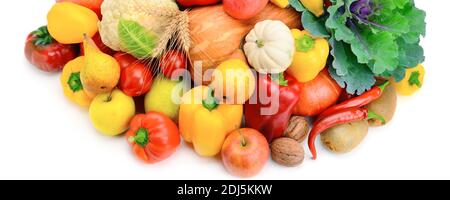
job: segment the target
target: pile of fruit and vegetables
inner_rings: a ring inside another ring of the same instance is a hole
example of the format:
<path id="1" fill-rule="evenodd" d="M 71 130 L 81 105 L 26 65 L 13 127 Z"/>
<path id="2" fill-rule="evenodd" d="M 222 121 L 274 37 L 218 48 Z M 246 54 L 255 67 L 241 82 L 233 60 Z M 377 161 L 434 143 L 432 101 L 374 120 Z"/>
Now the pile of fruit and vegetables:
<path id="1" fill-rule="evenodd" d="M 319 136 L 323 145 L 332 152 L 345 153 L 355 150 L 369 132 L 370 127 L 385 125 L 393 119 L 397 103 L 397 95 L 411 95 L 422 87 L 425 73 L 423 65 L 424 53 L 419 41 L 426 34 L 425 12 L 415 7 L 414 0 L 158 0 L 57 0 L 47 15 L 48 24 L 32 32 L 26 40 L 25 53 L 28 60 L 42 71 L 61 72 L 61 86 L 65 96 L 79 106 L 87 108 L 93 126 L 98 132 L 108 136 L 124 135 L 134 155 L 145 163 L 157 163 L 174 155 L 182 140 L 190 145 L 198 155 L 206 157 L 220 156 L 225 168 L 234 175 L 248 177 L 258 174 L 271 157 L 275 162 L 288 167 L 298 166 L 306 159 L 302 143 L 306 141 L 313 160 L 317 159 L 316 140 Z"/>

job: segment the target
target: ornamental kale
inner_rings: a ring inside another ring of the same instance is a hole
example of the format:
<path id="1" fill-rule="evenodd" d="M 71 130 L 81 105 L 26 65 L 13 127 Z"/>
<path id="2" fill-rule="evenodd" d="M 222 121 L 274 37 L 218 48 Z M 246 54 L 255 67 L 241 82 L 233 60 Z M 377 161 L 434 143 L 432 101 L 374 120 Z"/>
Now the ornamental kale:
<path id="1" fill-rule="evenodd" d="M 334 59 L 329 70 L 334 79 L 343 87 L 347 87 L 347 92 L 360 94 L 371 88 L 375 82 L 375 78 L 380 76 L 388 78 L 393 77 L 397 80 L 401 80 L 404 76 L 406 68 L 414 67 L 424 61 L 424 53 L 420 43 L 421 36 L 425 36 L 426 25 L 425 22 L 425 12 L 415 7 L 414 0 L 331 0 L 332 5 L 328 8 L 326 16 L 323 16 L 314 20 L 302 21 L 305 28 L 312 27 L 312 29 L 317 29 L 316 27 L 327 30 L 330 36 L 330 44 L 333 49 L 331 53 Z M 321 28 L 316 24 L 325 21 Z M 309 30 L 313 33 L 317 33 L 317 30 Z M 326 34 L 315 34 L 320 37 Z M 314 21 L 314 26 L 312 26 L 310 21 Z"/>

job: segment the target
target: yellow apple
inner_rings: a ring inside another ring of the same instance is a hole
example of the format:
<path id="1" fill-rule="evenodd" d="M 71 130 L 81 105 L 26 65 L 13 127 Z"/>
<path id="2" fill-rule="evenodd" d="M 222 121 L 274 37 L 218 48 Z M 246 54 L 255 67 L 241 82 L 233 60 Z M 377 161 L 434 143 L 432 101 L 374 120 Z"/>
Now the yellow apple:
<path id="1" fill-rule="evenodd" d="M 145 108 L 146 112 L 151 112 L 149 111 L 157 112 L 161 113 L 167 116 L 176 122 L 178 121 L 178 116 L 180 105 L 176 100 L 180 100 L 183 94 L 183 86 L 184 88 L 183 82 L 177 81 L 173 81 L 163 77 L 164 76 L 160 76 L 155 79 L 152 85 L 150 92 L 145 96 Z"/>
<path id="2" fill-rule="evenodd" d="M 102 93 L 96 96 L 92 102 L 89 109 L 89 113 L 91 121 L 96 129 L 101 133 L 108 136 L 116 136 L 121 134 L 125 132 L 129 127 L 129 123 L 132 118 L 135 114 L 135 104 L 133 98 L 128 96 L 121 91 L 116 89 L 109 93 Z"/>

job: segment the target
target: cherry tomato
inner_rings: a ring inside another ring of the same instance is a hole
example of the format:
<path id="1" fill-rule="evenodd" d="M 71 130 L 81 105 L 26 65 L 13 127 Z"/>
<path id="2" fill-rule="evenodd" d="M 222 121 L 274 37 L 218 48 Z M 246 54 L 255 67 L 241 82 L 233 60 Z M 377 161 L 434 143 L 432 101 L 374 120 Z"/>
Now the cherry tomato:
<path id="1" fill-rule="evenodd" d="M 173 50 L 169 51 L 163 55 L 160 61 L 160 70 L 161 68 L 163 74 L 168 78 L 176 77 L 180 76 L 186 71 L 187 67 L 187 61 L 186 57 L 183 53 L 179 51 L 178 51 Z"/>

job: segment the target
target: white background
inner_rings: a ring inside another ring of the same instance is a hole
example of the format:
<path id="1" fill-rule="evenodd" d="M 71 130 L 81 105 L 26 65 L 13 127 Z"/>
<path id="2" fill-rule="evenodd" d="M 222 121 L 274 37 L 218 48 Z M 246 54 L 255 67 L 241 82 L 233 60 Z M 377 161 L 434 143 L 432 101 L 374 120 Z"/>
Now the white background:
<path id="1" fill-rule="evenodd" d="M 193 150 L 182 144 L 178 151 L 170 159 L 155 165 L 145 165 L 135 158 L 123 137 L 112 138 L 103 136 L 96 132 L 89 121 L 87 110 L 81 109 L 64 98 L 59 81 L 59 74 L 48 74 L 40 71 L 28 64 L 23 54 L 24 41 L 29 32 L 46 23 L 46 14 L 53 2 L 52 0 L 17 0 L 3 2 L 0 17 L 2 27 L 0 33 L 2 44 L 0 48 L 1 63 L 0 86 L 0 179 L 235 179 L 224 169 L 220 159 L 199 157 Z M 450 57 L 449 42 L 448 10 L 450 1 L 438 0 L 416 0 L 417 6 L 427 11 L 427 36 L 423 41 L 427 59 L 425 65 L 427 70 L 426 81 L 422 90 L 414 96 L 400 99 L 395 119 L 386 127 L 370 129 L 370 134 L 358 149 L 347 155 L 335 155 L 319 147 L 320 158 L 316 161 L 309 160 L 309 155 L 302 166 L 294 168 L 281 167 L 271 160 L 255 179 L 450 179 L 450 142 L 449 95 L 450 67 L 447 61 Z"/>

